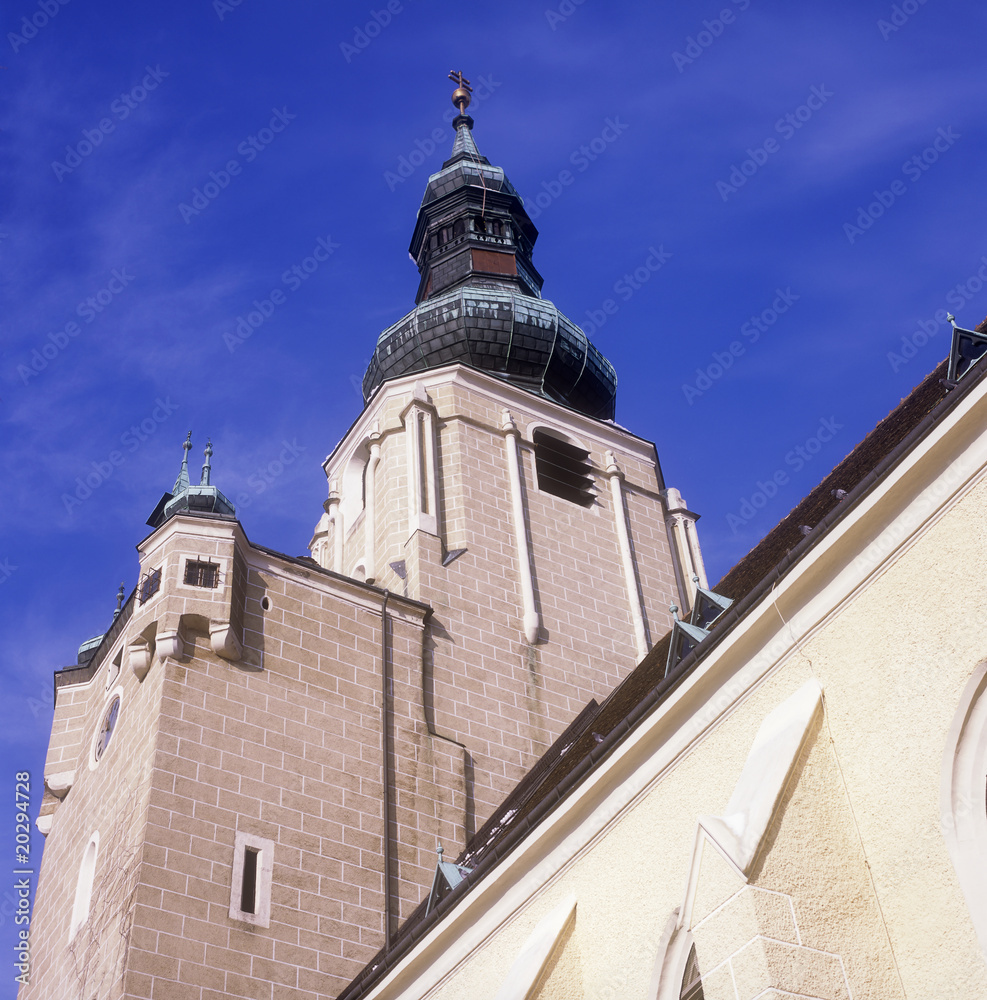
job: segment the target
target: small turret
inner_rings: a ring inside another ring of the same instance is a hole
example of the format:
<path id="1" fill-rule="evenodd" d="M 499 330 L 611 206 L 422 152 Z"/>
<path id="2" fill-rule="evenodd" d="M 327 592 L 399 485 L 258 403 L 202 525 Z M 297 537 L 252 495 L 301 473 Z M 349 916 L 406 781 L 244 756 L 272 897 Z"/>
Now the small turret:
<path id="1" fill-rule="evenodd" d="M 159 527 L 174 514 L 179 512 L 235 518 L 236 510 L 232 502 L 211 483 L 211 457 L 213 453 L 211 441 L 207 441 L 200 483 L 196 485 L 191 484 L 188 472 L 188 454 L 192 447 L 190 431 L 183 445 L 184 453 L 180 472 L 171 493 L 164 493 L 146 523 L 155 528 Z"/>

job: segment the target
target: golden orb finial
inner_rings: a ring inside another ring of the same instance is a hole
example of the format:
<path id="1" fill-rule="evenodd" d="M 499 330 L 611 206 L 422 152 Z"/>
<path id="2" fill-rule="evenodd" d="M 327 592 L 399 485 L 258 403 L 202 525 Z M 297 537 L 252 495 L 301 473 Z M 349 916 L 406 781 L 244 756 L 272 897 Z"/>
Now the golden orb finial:
<path id="1" fill-rule="evenodd" d="M 461 71 L 450 71 L 448 78 L 459 85 L 452 95 L 452 102 L 458 109 L 461 114 L 465 114 L 466 108 L 470 105 L 471 101 L 472 88 L 469 80 L 464 77 Z"/>

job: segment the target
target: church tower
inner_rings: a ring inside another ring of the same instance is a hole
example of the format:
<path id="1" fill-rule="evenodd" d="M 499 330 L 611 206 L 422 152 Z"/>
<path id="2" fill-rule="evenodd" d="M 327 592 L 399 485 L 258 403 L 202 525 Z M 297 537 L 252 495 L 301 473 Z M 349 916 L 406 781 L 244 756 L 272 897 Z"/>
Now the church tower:
<path id="1" fill-rule="evenodd" d="M 438 843 L 457 855 L 512 788 L 592 699 L 602 700 L 671 625 L 670 603 L 688 609 L 705 578 L 692 515 L 676 491 L 664 487 L 653 445 L 615 425 L 615 371 L 575 324 L 540 294 L 543 281 L 531 259 L 538 233 L 504 172 L 481 155 L 472 136 L 468 81 L 458 74 L 452 155 L 428 182 L 410 245 L 421 275 L 415 309 L 381 334 L 364 380 L 365 409 L 323 464 L 329 492 L 306 559 L 292 558 L 249 541 L 226 497 L 211 483 L 210 445 L 198 486 L 188 476 L 188 440 L 180 477 L 149 518 L 150 533 L 139 545 L 140 583 L 104 635 L 83 645 L 78 664 L 56 673 L 56 707 L 39 825 L 47 839 L 32 927 L 32 975 L 21 1000 L 110 998 L 333 997 L 383 945 L 429 891 Z"/>

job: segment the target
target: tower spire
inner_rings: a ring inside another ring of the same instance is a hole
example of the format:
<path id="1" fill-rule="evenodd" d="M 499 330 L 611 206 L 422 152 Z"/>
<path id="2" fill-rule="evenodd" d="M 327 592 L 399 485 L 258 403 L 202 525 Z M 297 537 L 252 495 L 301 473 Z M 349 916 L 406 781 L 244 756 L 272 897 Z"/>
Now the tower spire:
<path id="1" fill-rule="evenodd" d="M 481 156 L 472 136 L 473 118 L 465 112 L 471 102 L 472 88 L 469 80 L 464 77 L 461 71 L 451 71 L 448 78 L 458 85 L 452 95 L 452 102 L 459 112 L 452 122 L 455 133 L 453 148 L 449 158 L 443 165 L 443 169 L 459 159 L 466 158 L 477 164 L 489 164 L 488 160 Z"/>

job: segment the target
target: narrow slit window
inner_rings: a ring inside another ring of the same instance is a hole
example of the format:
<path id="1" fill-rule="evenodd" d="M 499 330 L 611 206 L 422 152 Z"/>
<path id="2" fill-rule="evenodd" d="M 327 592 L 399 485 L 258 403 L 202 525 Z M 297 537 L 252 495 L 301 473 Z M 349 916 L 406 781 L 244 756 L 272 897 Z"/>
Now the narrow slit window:
<path id="1" fill-rule="evenodd" d="M 231 919 L 261 927 L 269 927 L 271 919 L 271 905 L 274 841 L 237 830 L 235 835 L 229 915 Z"/>
<path id="2" fill-rule="evenodd" d="M 584 507 L 591 507 L 595 501 L 595 491 L 589 455 L 587 451 L 545 430 L 537 429 L 533 435 L 537 481 L 540 490 Z"/>
<path id="3" fill-rule="evenodd" d="M 259 856 L 259 849 L 247 847 L 244 852 L 241 894 L 241 911 L 245 913 L 256 914 L 257 910 L 257 880 Z"/>

